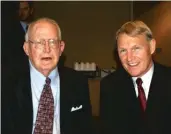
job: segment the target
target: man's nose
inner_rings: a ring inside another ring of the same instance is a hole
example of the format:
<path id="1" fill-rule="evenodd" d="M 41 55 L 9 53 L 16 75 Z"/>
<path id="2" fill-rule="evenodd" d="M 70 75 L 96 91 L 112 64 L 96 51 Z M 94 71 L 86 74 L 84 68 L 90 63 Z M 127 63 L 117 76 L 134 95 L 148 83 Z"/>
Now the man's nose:
<path id="1" fill-rule="evenodd" d="M 128 61 L 132 61 L 134 56 L 133 57 L 133 53 L 131 52 L 127 52 L 127 59 Z"/>
<path id="2" fill-rule="evenodd" d="M 47 53 L 51 52 L 50 51 L 50 46 L 48 42 L 46 40 L 44 46 L 44 51 Z"/>

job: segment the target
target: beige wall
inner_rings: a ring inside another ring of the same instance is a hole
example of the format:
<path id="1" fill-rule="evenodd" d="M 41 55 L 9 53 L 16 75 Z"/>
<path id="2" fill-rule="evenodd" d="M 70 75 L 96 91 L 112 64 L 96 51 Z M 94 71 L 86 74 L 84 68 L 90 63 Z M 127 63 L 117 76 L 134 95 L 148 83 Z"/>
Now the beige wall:
<path id="1" fill-rule="evenodd" d="M 157 42 L 157 47 L 162 49 L 163 50 L 159 53 L 157 53 L 154 55 L 154 59 L 158 62 L 167 66 L 171 66 L 171 2 L 160 2 L 162 3 L 158 4 L 153 8 L 144 14 L 139 17 L 139 19 L 141 19 L 149 25 L 149 26 L 152 30 L 155 38 Z"/>
<path id="2" fill-rule="evenodd" d="M 61 26 L 63 39 L 65 41 L 66 45 L 65 53 L 67 58 L 66 63 L 67 66 L 72 67 L 75 61 L 91 62 L 93 61 L 97 63 L 100 67 L 105 68 L 110 68 L 115 65 L 115 61 L 113 59 L 113 55 L 112 53 L 115 39 L 114 36 L 116 31 L 120 26 L 131 18 L 131 9 L 130 2 L 102 2 L 93 2 L 89 1 L 83 2 L 54 2 L 35 2 L 35 18 L 46 16 L 44 17 L 50 17 L 56 20 L 59 24 Z"/>

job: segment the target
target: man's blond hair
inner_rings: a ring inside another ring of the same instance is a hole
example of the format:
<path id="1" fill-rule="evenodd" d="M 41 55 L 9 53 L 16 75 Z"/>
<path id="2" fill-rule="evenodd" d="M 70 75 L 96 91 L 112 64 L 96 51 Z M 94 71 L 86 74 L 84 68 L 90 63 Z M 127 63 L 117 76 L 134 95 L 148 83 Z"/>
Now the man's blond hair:
<path id="1" fill-rule="evenodd" d="M 120 29 L 116 32 L 116 40 L 117 40 L 119 35 L 122 34 L 127 34 L 129 36 L 134 37 L 138 35 L 145 35 L 147 39 L 147 41 L 149 41 L 153 39 L 152 31 L 150 29 L 144 22 L 137 20 L 135 21 L 130 21 L 122 25 Z"/>

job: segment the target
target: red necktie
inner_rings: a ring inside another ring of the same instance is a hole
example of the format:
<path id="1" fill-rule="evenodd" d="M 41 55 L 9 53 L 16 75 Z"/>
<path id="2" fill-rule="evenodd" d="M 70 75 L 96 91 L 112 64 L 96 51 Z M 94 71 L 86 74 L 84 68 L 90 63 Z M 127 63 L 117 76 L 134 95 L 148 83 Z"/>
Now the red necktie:
<path id="1" fill-rule="evenodd" d="M 34 130 L 34 134 L 52 134 L 53 130 L 53 126 L 54 110 L 54 101 L 52 91 L 50 85 L 51 80 L 48 78 L 46 78 L 46 82 L 43 89 L 40 99 L 39 103 L 37 116 L 36 121 L 35 129 Z"/>
<path id="2" fill-rule="evenodd" d="M 137 78 L 136 83 L 137 83 L 138 91 L 138 95 L 139 93 L 138 98 L 139 100 L 142 108 L 144 112 L 146 108 L 146 99 L 143 87 L 142 86 L 143 80 L 142 82 L 141 78 Z"/>

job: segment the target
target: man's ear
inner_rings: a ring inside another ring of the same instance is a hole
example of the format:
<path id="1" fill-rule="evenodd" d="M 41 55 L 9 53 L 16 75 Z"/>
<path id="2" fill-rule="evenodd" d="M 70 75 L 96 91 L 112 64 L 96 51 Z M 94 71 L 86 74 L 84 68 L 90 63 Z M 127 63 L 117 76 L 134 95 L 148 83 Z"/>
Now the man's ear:
<path id="1" fill-rule="evenodd" d="M 150 51 L 152 55 L 155 51 L 156 47 L 156 40 L 154 39 L 153 38 L 150 42 Z"/>
<path id="2" fill-rule="evenodd" d="M 63 50 L 64 52 L 65 45 L 64 41 L 61 41 L 60 46 L 60 55 L 61 57 Z"/>
<path id="3" fill-rule="evenodd" d="M 24 42 L 23 48 L 26 55 L 29 56 L 29 46 L 28 42 Z"/>

